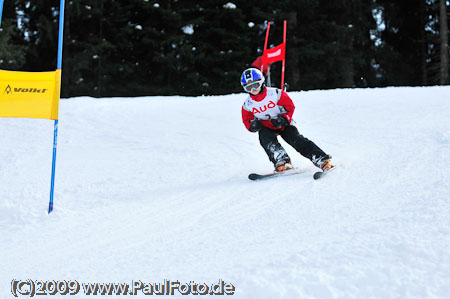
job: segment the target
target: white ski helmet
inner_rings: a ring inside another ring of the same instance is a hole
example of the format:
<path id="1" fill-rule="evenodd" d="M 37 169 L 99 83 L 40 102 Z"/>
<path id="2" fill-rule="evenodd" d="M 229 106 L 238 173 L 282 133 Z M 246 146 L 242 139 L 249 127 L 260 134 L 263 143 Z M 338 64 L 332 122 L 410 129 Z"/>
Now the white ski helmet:
<path id="1" fill-rule="evenodd" d="M 262 86 L 263 86 L 264 82 L 265 82 L 265 78 L 263 74 L 259 69 L 255 68 L 249 68 L 245 70 L 244 71 L 241 76 L 241 84 L 245 91 L 248 92 L 253 91 L 251 90 L 256 90 Z"/>

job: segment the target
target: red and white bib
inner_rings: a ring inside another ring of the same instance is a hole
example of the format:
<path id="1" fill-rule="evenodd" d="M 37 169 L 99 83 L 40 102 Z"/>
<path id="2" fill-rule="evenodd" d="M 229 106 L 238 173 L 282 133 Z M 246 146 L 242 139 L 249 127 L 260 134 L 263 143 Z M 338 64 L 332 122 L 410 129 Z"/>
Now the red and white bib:
<path id="1" fill-rule="evenodd" d="M 255 101 L 249 96 L 244 103 L 243 108 L 247 111 L 251 112 L 254 116 L 261 120 L 268 120 L 276 117 L 283 112 L 279 108 L 278 103 L 281 96 L 281 91 L 276 88 L 266 87 L 267 92 L 266 96 L 263 100 L 259 101 Z"/>

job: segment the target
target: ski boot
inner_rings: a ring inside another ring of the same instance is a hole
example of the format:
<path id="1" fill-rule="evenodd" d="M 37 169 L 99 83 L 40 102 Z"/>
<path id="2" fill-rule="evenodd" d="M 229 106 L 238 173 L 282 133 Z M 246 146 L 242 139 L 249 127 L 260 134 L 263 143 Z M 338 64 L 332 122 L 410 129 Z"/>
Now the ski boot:
<path id="1" fill-rule="evenodd" d="M 323 162 L 320 166 L 320 167 L 324 173 L 327 172 L 328 172 L 334 169 L 336 167 L 334 166 L 330 163 L 330 160 L 332 159 L 328 159 L 324 161 Z"/>
<path id="2" fill-rule="evenodd" d="M 290 161 L 280 161 L 282 162 L 278 162 L 275 166 L 275 172 L 282 172 L 293 169 L 294 168 Z"/>

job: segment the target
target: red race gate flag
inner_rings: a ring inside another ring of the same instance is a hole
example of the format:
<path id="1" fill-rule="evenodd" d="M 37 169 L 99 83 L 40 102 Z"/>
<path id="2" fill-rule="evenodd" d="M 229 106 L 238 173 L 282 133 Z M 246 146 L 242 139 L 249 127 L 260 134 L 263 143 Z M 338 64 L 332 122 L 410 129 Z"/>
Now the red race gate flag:
<path id="1" fill-rule="evenodd" d="M 266 49 L 263 55 L 262 63 L 263 65 L 270 64 L 277 61 L 283 61 L 285 58 L 285 43 L 283 43 L 271 49 Z"/>

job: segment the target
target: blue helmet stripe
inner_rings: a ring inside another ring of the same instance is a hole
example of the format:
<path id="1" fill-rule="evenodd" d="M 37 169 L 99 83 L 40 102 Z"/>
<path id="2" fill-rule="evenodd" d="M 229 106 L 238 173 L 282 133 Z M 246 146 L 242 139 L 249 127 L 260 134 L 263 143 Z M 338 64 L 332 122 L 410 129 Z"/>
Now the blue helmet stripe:
<path id="1" fill-rule="evenodd" d="M 264 77 L 260 70 L 259 70 L 255 68 L 249 68 L 244 71 L 241 76 L 241 85 L 244 85 L 251 81 L 256 81 L 263 80 L 264 82 Z"/>

